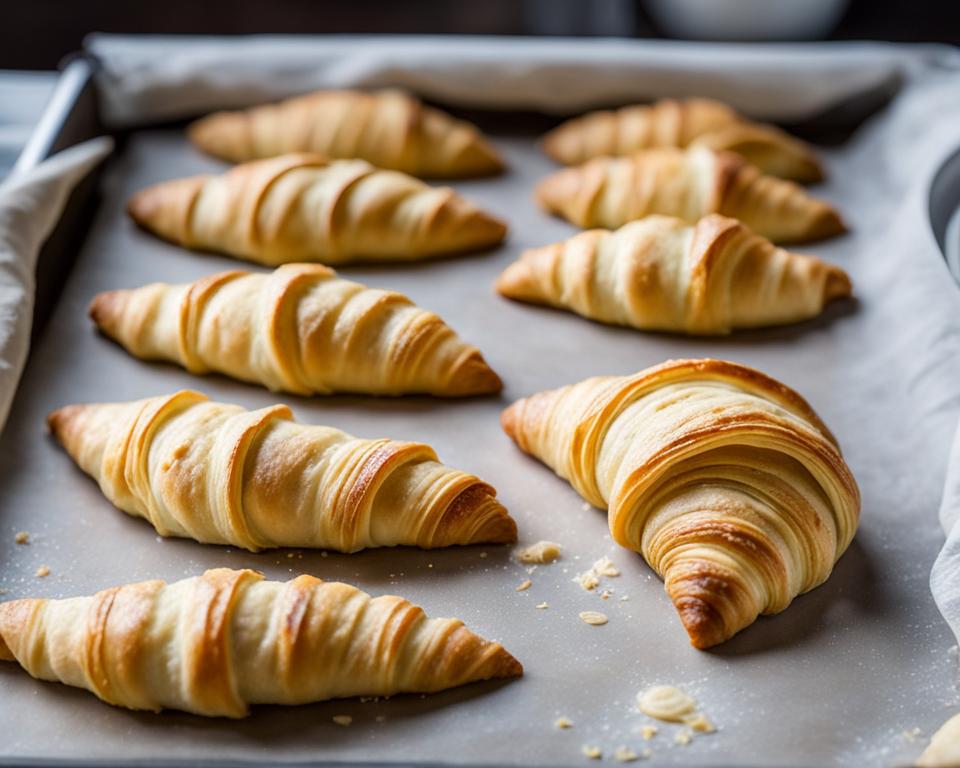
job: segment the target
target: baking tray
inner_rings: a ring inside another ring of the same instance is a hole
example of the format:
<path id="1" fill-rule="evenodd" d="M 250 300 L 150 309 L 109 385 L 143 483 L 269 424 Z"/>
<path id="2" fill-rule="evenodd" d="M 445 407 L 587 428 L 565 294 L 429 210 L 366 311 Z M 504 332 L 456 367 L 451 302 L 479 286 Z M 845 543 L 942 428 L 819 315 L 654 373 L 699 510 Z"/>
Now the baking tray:
<path id="1" fill-rule="evenodd" d="M 132 191 L 155 181 L 224 167 L 188 147 L 180 126 L 154 127 L 125 134 L 103 172 L 78 189 L 42 256 L 35 342 L 7 425 L 0 438 L 0 584 L 9 597 L 82 595 L 110 585 L 152 578 L 177 579 L 219 566 L 255 568 L 278 580 L 303 572 L 356 584 L 374 594 L 401 593 L 436 616 L 457 615 L 483 635 L 502 641 L 526 666 L 523 680 L 478 684 L 426 697 L 401 696 L 385 701 L 344 700 L 296 708 L 259 707 L 247 721 L 211 720 L 178 713 L 134 713 L 102 704 L 83 691 L 33 680 L 12 664 L 0 665 L 0 763 L 173 764 L 216 763 L 583 765 L 582 744 L 600 745 L 608 761 L 618 745 L 653 749 L 649 764 L 754 765 L 894 764 L 908 762 L 920 749 L 902 734 L 915 727 L 932 734 L 955 703 L 951 635 L 933 603 L 926 580 L 943 537 L 930 513 L 939 499 L 890 481 L 900 467 L 910 466 L 909 448 L 856 439 L 875 414 L 857 397 L 843 366 L 870 333 L 872 295 L 864 288 L 857 303 L 835 305 L 816 322 L 718 339 L 699 339 L 605 327 L 568 314 L 508 302 L 492 293 L 492 281 L 524 248 L 567 237 L 576 230 L 537 211 L 529 191 L 554 166 L 536 150 L 530 120 L 513 122 L 501 115 L 483 120 L 512 167 L 504 178 L 456 183 L 458 190 L 511 222 L 511 238 L 495 252 L 401 267 L 344 268 L 346 277 L 398 290 L 445 318 L 466 339 L 478 345 L 507 385 L 501 397 L 448 401 L 424 398 L 300 397 L 276 394 L 217 376 L 196 378 L 173 366 L 140 362 L 95 333 L 86 317 L 87 302 L 99 291 L 158 280 L 187 281 L 238 264 L 224 257 L 187 252 L 137 231 L 123 215 L 124 202 Z M 838 436 L 863 491 L 863 521 L 858 536 L 826 584 L 708 653 L 691 648 L 659 581 L 637 555 L 615 547 L 603 514 L 590 508 L 550 471 L 519 453 L 499 429 L 499 411 L 517 397 L 600 373 L 625 374 L 670 357 L 716 356 L 756 365 L 806 394 Z M 43 431 L 45 413 L 65 403 L 132 399 L 194 387 L 219 400 L 256 408 L 283 400 L 303 422 L 331 424 L 359 435 L 429 441 L 446 463 L 466 469 L 493 483 L 519 524 L 522 545 L 549 538 L 564 544 L 563 560 L 528 574 L 507 547 L 481 546 L 425 552 L 404 548 L 345 555 L 288 549 L 258 554 L 158 537 L 149 525 L 115 510 Z M 81 59 L 67 66 L 47 121 L 25 152 L 24 168 L 59 148 L 100 132 L 90 63 Z M 647 720 L 633 709 L 636 692 L 655 682 L 679 685 L 694 695 L 720 730 L 684 746 L 672 742 L 676 727 L 667 726 L 648 744 L 636 731 Z M 857 223 L 861 205 L 849 184 L 854 161 L 842 145 L 823 151 L 834 181 L 818 190 Z M 579 589 L 572 578 L 605 554 L 622 570 L 609 601 Z M 857 275 L 857 231 L 815 249 Z M 610 624 L 591 628 L 576 617 L 587 609 L 606 611 Z M 561 714 L 575 721 L 572 730 L 555 731 L 552 722 Z M 348 729 L 330 722 L 336 713 L 354 716 Z M 30 545 L 13 544 L 18 530 L 30 531 Z M 52 569 L 46 580 L 33 576 L 41 564 Z M 528 577 L 534 586 L 519 594 L 514 588 Z M 903 519 L 918 520 L 904 536 Z"/>

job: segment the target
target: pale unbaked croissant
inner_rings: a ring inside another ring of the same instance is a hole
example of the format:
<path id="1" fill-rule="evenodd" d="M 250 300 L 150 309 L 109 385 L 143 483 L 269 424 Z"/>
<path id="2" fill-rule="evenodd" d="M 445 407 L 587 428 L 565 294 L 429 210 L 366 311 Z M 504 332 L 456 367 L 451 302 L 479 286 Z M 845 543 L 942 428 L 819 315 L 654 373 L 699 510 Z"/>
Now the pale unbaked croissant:
<path id="1" fill-rule="evenodd" d="M 736 152 L 765 173 L 803 183 L 811 183 L 823 179 L 822 167 L 808 145 L 775 127 L 746 120 L 725 104 L 713 100 L 692 98 L 685 100 L 663 99 L 651 105 L 628 106 L 617 110 L 596 111 L 565 122 L 547 134 L 543 143 L 545 151 L 555 160 L 566 165 L 575 165 L 600 156 L 623 156 L 654 147 L 686 147 L 699 145 Z"/>
<path id="2" fill-rule="evenodd" d="M 465 343 L 437 315 L 417 307 L 405 296 L 342 279 L 326 266 L 290 263 L 264 275 L 237 270 L 215 274 L 186 285 L 157 283 L 130 290 L 117 290 L 96 295 L 89 312 L 100 329 L 138 358 L 173 361 L 198 374 L 214 371 L 280 391 L 301 394 L 347 392 L 386 395 L 425 393 L 441 396 L 464 396 L 498 392 L 503 385 L 476 348 Z"/>
<path id="3" fill-rule="evenodd" d="M 312 547 L 351 552 L 370 547 L 411 545 L 425 548 L 516 540 L 516 524 L 495 498 L 496 490 L 473 475 L 442 465 L 430 445 L 382 439 L 360 439 L 331 427 L 296 424 L 289 407 L 278 405 L 254 411 L 210 401 L 198 392 L 185 391 L 126 403 L 71 405 L 52 412 L 47 426 L 81 468 L 98 482 L 105 496 L 121 510 L 150 522 L 160 534 L 257 550 L 274 547 Z"/>
<path id="4" fill-rule="evenodd" d="M 139 191 L 128 202 L 128 212 L 138 224 L 163 238 L 192 249 L 215 251 L 270 266 L 299 261 L 316 261 L 339 264 L 361 261 L 412 261 L 434 256 L 490 247 L 503 241 L 507 226 L 460 197 L 451 188 L 434 188 L 400 172 L 379 170 L 362 160 L 328 162 L 317 155 L 295 154 L 240 165 L 221 175 L 204 175 L 164 182 Z"/>
<path id="5" fill-rule="evenodd" d="M 853 537 L 859 520 L 859 490 L 830 432 L 806 402 L 792 390 L 753 369 L 715 360 L 671 361 L 630 376 L 596 378 L 520 400 L 503 412 L 501 424 L 522 450 L 538 458 L 564 478 L 593 506 L 608 509 L 610 531 L 618 544 L 640 553 L 661 578 L 694 647 L 706 648 L 726 640 L 764 614 L 780 613 L 798 595 L 824 582 Z"/>
<path id="6" fill-rule="evenodd" d="M 317 152 L 333 159 L 360 158 L 382 168 L 397 170 L 423 177 L 450 178 L 484 176 L 501 172 L 505 166 L 498 153 L 474 126 L 439 110 L 424 106 L 419 99 L 398 90 L 370 92 L 334 90 L 316 92 L 277 103 L 252 108 L 244 111 L 217 113 L 194 122 L 187 131 L 193 143 L 206 152 L 232 162 L 271 157 L 290 152 Z"/>
<path id="7" fill-rule="evenodd" d="M 803 188 L 791 182 L 763 174 L 736 154 L 716 151 L 703 147 L 687 149 L 661 148 L 643 151 L 629 157 L 600 157 L 574 168 L 564 169 L 546 178 L 537 186 L 536 197 L 542 207 L 582 227 L 601 227 L 613 229 L 653 213 L 679 217 L 692 224 L 709 213 L 718 213 L 740 220 L 758 234 L 776 242 L 795 242 L 824 238 L 844 232 L 845 227 L 838 213 L 827 203 L 809 196 Z"/>
<path id="8" fill-rule="evenodd" d="M 527 251 L 504 271 L 495 285 L 500 293 L 514 299 L 568 309 L 594 320 L 644 329 L 675 331 L 699 334 L 726 334 L 733 329 L 793 323 L 819 315 L 828 300 L 850 295 L 851 283 L 845 272 L 814 257 L 788 253 L 734 220 L 713 213 L 691 227 L 680 219 L 654 215 L 625 225 L 616 231 L 590 230 L 562 242 Z"/>
<path id="9" fill-rule="evenodd" d="M 484 640 L 455 619 L 429 619 L 420 608 L 395 595 L 373 598 L 353 586 L 302 575 L 286 583 L 265 580 L 257 571 L 221 569 L 170 584 L 157 580 L 110 588 L 90 596 L 56 600 L 24 599 L 0 603 L 0 659 L 17 662 L 34 677 L 86 689 L 105 702 L 135 710 L 175 709 L 207 716 L 244 717 L 255 704 L 297 705 L 334 698 L 433 692 L 476 681 L 521 676 L 523 667 L 500 644 Z"/>

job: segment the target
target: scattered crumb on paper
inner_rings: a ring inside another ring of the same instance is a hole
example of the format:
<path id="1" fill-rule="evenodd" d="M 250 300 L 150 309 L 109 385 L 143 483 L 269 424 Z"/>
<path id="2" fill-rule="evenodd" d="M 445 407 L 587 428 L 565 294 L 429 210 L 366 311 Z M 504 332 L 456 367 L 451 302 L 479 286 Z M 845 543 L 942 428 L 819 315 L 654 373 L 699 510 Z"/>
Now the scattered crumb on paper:
<path id="1" fill-rule="evenodd" d="M 683 722 L 695 732 L 704 733 L 713 733 L 716 729 L 708 717 L 701 712 L 695 712 L 683 718 Z"/>
<path id="2" fill-rule="evenodd" d="M 598 747 L 594 745 L 584 745 L 581 749 L 583 755 L 588 758 L 596 760 L 600 760 L 602 757 L 602 750 Z"/>
<path id="3" fill-rule="evenodd" d="M 332 719 L 335 724 L 342 726 L 347 726 L 351 725 L 353 718 L 348 715 L 335 715 Z"/>
<path id="4" fill-rule="evenodd" d="M 555 542 L 547 541 L 540 541 L 521 550 L 518 554 L 518 558 L 521 563 L 528 564 L 546 564 L 551 563 L 559 558 L 562 549 L 561 545 Z"/>
<path id="5" fill-rule="evenodd" d="M 620 576 L 620 571 L 615 565 L 609 557 L 605 556 L 598 560 L 593 564 L 592 568 L 599 576 L 610 577 L 616 577 Z"/>
<path id="6" fill-rule="evenodd" d="M 568 729 L 573 727 L 573 721 L 568 718 L 564 716 L 559 716 L 554 722 L 554 727 L 558 729 Z"/>
<path id="7" fill-rule="evenodd" d="M 16 534 L 14 540 L 16 544 L 20 545 L 24 545 L 29 543 L 30 536 L 27 531 L 21 531 Z"/>
<path id="8" fill-rule="evenodd" d="M 689 731 L 685 730 L 681 730 L 676 733 L 674 740 L 678 745 L 688 745 L 692 741 L 692 737 Z"/>
<path id="9" fill-rule="evenodd" d="M 922 734 L 921 728 L 916 727 L 909 730 L 904 730 L 902 734 L 903 738 L 907 741 L 912 743 L 916 741 Z"/>
<path id="10" fill-rule="evenodd" d="M 633 750 L 625 746 L 618 746 L 613 754 L 615 760 L 619 762 L 632 762 L 638 760 L 640 756 Z"/>
<path id="11" fill-rule="evenodd" d="M 644 740 L 648 741 L 654 738 L 658 732 L 658 729 L 655 725 L 643 725 L 640 731 L 641 735 Z"/>
<path id="12" fill-rule="evenodd" d="M 587 591 L 592 591 L 600 584 L 599 579 L 595 573 L 591 570 L 586 571 L 577 575 L 573 580 L 579 583 L 582 588 Z"/>
<path id="13" fill-rule="evenodd" d="M 608 622 L 608 618 L 604 613 L 593 611 L 584 611 L 579 614 L 579 618 L 584 622 L 591 625 L 596 626 L 604 625 Z"/>
<path id="14" fill-rule="evenodd" d="M 540 602 L 542 603 L 538 603 L 535 607 L 538 609 L 547 609 L 548 607 L 548 603 L 546 602 Z"/>
<path id="15" fill-rule="evenodd" d="M 643 713 L 655 719 L 671 722 L 681 722 L 688 716 L 696 712 L 697 705 L 695 700 L 676 687 L 668 685 L 657 685 L 646 689 L 637 695 L 637 707 Z"/>
<path id="16" fill-rule="evenodd" d="M 41 565 L 36 572 L 36 577 L 43 578 L 49 576 L 51 571 L 49 567 L 45 565 Z"/>
<path id="17" fill-rule="evenodd" d="M 521 592 L 529 589 L 532 585 L 532 581 L 528 579 L 525 580 L 515 588 L 517 592 Z"/>
<path id="18" fill-rule="evenodd" d="M 480 558 L 487 558 L 488 554 L 488 553 L 484 551 L 485 552 L 481 552 L 479 555 Z"/>

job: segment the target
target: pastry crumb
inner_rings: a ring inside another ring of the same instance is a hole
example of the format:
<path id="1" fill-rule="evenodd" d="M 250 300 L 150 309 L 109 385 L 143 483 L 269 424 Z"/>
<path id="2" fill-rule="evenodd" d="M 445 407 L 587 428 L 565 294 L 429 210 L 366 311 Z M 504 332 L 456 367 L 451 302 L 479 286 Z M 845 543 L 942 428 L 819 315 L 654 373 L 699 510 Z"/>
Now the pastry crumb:
<path id="1" fill-rule="evenodd" d="M 591 569 L 576 576 L 573 580 L 579 583 L 582 588 L 587 591 L 593 591 L 599 584 L 599 578 Z"/>
<path id="2" fill-rule="evenodd" d="M 921 728 L 916 727 L 909 730 L 904 730 L 902 734 L 903 738 L 909 742 L 915 742 L 922 734 Z"/>
<path id="3" fill-rule="evenodd" d="M 514 589 L 518 592 L 522 592 L 528 589 L 532 586 L 532 581 L 529 579 L 525 580 Z"/>
<path id="4" fill-rule="evenodd" d="M 335 724 L 346 727 L 352 724 L 353 718 L 348 715 L 334 715 L 332 720 Z"/>
<path id="5" fill-rule="evenodd" d="M 568 729 L 573 727 L 573 721 L 568 718 L 564 716 L 559 716 L 554 722 L 554 727 L 557 729 Z"/>
<path id="6" fill-rule="evenodd" d="M 694 714 L 697 708 L 696 701 L 678 688 L 668 685 L 657 685 L 646 689 L 637 695 L 637 707 L 642 713 L 659 720 L 670 722 L 683 722 L 687 716 Z"/>
<path id="7" fill-rule="evenodd" d="M 604 613 L 593 611 L 584 611 L 579 614 L 579 618 L 585 623 L 595 626 L 605 625 L 608 621 L 608 617 Z"/>
<path id="8" fill-rule="evenodd" d="M 45 565 L 41 565 L 36 571 L 36 577 L 43 578 L 49 576 L 51 572 L 49 567 Z"/>
<path id="9" fill-rule="evenodd" d="M 638 760 L 640 756 L 633 750 L 625 746 L 621 746 L 616 748 L 613 755 L 615 760 L 619 762 L 632 762 Z"/>
<path id="10" fill-rule="evenodd" d="M 704 733 L 711 733 L 715 732 L 716 728 L 706 715 L 700 712 L 696 712 L 684 718 L 684 723 L 695 732 Z"/>
<path id="11" fill-rule="evenodd" d="M 644 740 L 648 741 L 654 738 L 657 734 L 659 732 L 657 727 L 653 725 L 643 725 L 640 731 L 641 735 Z"/>
<path id="12" fill-rule="evenodd" d="M 617 577 L 621 575 L 619 570 L 609 557 L 605 556 L 594 563 L 591 569 L 600 576 L 611 577 Z"/>
<path id="13" fill-rule="evenodd" d="M 377 715 L 375 718 L 375 722 L 380 723 L 382 723 L 386 721 L 386 716 L 382 715 Z"/>
<path id="14" fill-rule="evenodd" d="M 546 602 L 540 602 L 542 603 L 538 603 L 535 607 L 538 609 L 547 609 L 548 607 L 548 603 Z"/>
<path id="15" fill-rule="evenodd" d="M 600 596 L 602 600 L 607 600 L 609 599 L 611 595 L 611 591 L 608 589 L 602 592 Z"/>
<path id="16" fill-rule="evenodd" d="M 629 600 L 629 596 L 625 594 L 620 597 L 620 601 L 623 602 L 625 602 Z"/>
<path id="17" fill-rule="evenodd" d="M 592 507 L 592 505 L 588 502 L 586 502 L 582 504 L 581 509 L 585 511 L 589 511 Z"/>
<path id="18" fill-rule="evenodd" d="M 594 745 L 584 745 L 581 749 L 582 754 L 589 759 L 600 760 L 602 757 L 602 750 L 598 747 Z"/>
<path id="19" fill-rule="evenodd" d="M 30 538 L 30 534 L 26 531 L 21 531 L 16 534 L 14 540 L 16 544 L 20 545 L 24 545 L 29 543 Z"/>
<path id="20" fill-rule="evenodd" d="M 324 558 L 328 557 L 328 552 L 324 551 L 323 550 L 320 554 L 321 557 Z"/>
<path id="21" fill-rule="evenodd" d="M 685 730 L 681 730 L 676 733 L 674 740 L 676 744 L 680 745 L 685 746 L 691 743 L 692 739 L 690 732 Z"/>
<path id="22" fill-rule="evenodd" d="M 485 552 L 481 552 L 479 555 L 480 558 L 483 559 L 487 558 L 488 554 L 488 553 L 484 551 Z"/>
<path id="23" fill-rule="evenodd" d="M 561 553 L 562 547 L 558 543 L 544 540 L 536 543 L 521 550 L 518 554 L 518 559 L 521 563 L 528 564 L 548 564 L 553 562 L 559 558 Z"/>

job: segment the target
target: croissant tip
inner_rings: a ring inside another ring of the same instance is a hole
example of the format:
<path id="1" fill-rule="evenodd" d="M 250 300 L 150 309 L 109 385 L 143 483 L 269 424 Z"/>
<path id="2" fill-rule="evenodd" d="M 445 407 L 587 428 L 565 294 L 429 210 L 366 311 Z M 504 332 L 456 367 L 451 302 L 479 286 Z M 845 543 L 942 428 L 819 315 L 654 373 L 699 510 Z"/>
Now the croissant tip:
<path id="1" fill-rule="evenodd" d="M 129 198 L 126 207 L 126 214 L 139 225 L 144 226 L 156 215 L 162 204 L 156 185 L 138 191 Z"/>
<path id="2" fill-rule="evenodd" d="M 68 433 L 74 430 L 78 419 L 88 406 L 82 405 L 67 405 L 53 411 L 48 414 L 46 420 L 46 424 L 48 432 L 61 443 L 66 443 Z"/>
<path id="3" fill-rule="evenodd" d="M 97 294 L 90 303 L 88 310 L 88 315 L 97 327 L 107 332 L 111 332 L 122 312 L 124 291 L 108 291 Z"/>
<path id="4" fill-rule="evenodd" d="M 704 650 L 714 646 L 726 640 L 730 635 L 725 632 L 725 624 L 721 615 L 705 600 L 699 597 L 681 597 L 674 600 L 674 605 L 679 615 L 682 625 L 687 632 L 692 646 L 700 650 Z"/>
<path id="5" fill-rule="evenodd" d="M 511 439 L 516 440 L 519 424 L 518 403 L 514 403 L 502 411 L 500 418 L 501 426 L 503 430 Z"/>
<path id="6" fill-rule="evenodd" d="M 490 679 L 506 679 L 515 678 L 523 676 L 524 670 L 522 664 L 502 646 L 498 646 L 497 651 L 492 660 Z"/>
<path id="7" fill-rule="evenodd" d="M 487 363 L 480 352 L 476 350 L 460 362 L 453 372 L 443 393 L 450 396 L 471 396 L 497 394 L 503 390 L 503 383 L 499 376 Z"/>
<path id="8" fill-rule="evenodd" d="M 840 268 L 834 268 L 828 273 L 824 288 L 824 301 L 825 303 L 835 299 L 841 299 L 850 297 L 853 291 L 852 282 L 848 274 Z"/>
<path id="9" fill-rule="evenodd" d="M 489 520 L 475 538 L 474 543 L 503 544 L 511 544 L 516 542 L 518 537 L 518 529 L 515 521 L 507 512 L 505 508 L 500 505 L 501 514 L 491 518 Z"/>

